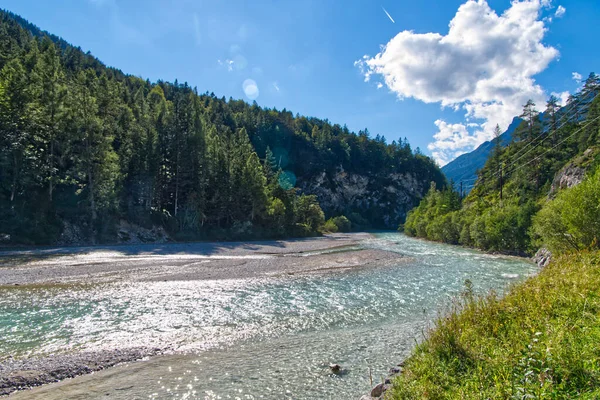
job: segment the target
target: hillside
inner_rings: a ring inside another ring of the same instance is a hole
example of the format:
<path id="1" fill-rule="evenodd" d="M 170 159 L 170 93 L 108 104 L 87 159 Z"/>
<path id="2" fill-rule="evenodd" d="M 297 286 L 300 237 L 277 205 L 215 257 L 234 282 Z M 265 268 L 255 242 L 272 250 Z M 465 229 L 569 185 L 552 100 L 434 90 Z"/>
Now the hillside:
<path id="1" fill-rule="evenodd" d="M 460 183 L 463 182 L 463 191 L 467 194 L 472 188 L 477 176 L 477 171 L 483 168 L 494 147 L 494 141 L 486 141 L 474 150 L 458 157 L 441 168 L 448 180 L 454 182 L 456 189 L 460 188 Z M 500 135 L 501 146 L 506 147 L 513 139 L 513 134 L 522 121 L 520 117 L 515 117 L 505 132 Z"/>
<path id="2" fill-rule="evenodd" d="M 454 182 L 455 189 L 460 190 L 461 182 L 464 195 L 469 193 L 475 185 L 479 171 L 484 167 L 494 149 L 495 144 L 493 140 L 482 143 L 477 149 L 471 152 L 464 154 L 442 167 L 441 170 L 450 182 Z M 577 98 L 571 97 L 570 102 L 562 107 L 558 106 L 558 99 L 553 96 L 549 99 L 549 103 L 550 107 L 537 115 L 539 127 L 539 129 L 545 132 L 552 129 L 553 124 L 566 119 L 579 122 L 584 121 L 586 117 L 594 97 L 586 94 Z M 518 128 L 527 129 L 521 126 L 525 115 L 513 118 L 513 120 L 505 132 L 500 135 L 500 146 L 505 147 L 520 138 L 513 137 Z"/>
<path id="3" fill-rule="evenodd" d="M 0 13 L 0 159 L 0 240 L 10 243 L 64 243 L 163 240 L 168 237 L 183 240 L 206 238 L 221 239 L 312 235 L 321 230 L 326 218 L 346 216 L 354 228 L 396 226 L 423 196 L 431 180 L 442 188 L 446 179 L 431 159 L 412 150 L 408 142 L 387 143 L 379 134 L 372 138 L 367 129 L 356 132 L 327 120 L 301 116 L 286 110 L 267 109 L 239 100 L 219 98 L 213 93 L 200 93 L 186 83 L 150 82 L 107 67 L 93 56 L 41 30 L 16 15 L 4 11 Z M 346 218 L 333 220 L 326 229 L 349 229 Z"/>
<path id="4" fill-rule="evenodd" d="M 467 197 L 462 199 L 455 189 L 450 188 L 440 191 L 433 187 L 419 206 L 410 213 L 404 226 L 407 234 L 444 242 L 475 247 L 486 250 L 516 254 L 532 254 L 550 238 L 545 237 L 549 230 L 535 229 L 533 222 L 538 212 L 547 206 L 548 199 L 554 197 L 559 189 L 578 185 L 586 174 L 592 174 L 600 163 L 600 96 L 600 78 L 592 72 L 581 90 L 570 98 L 569 104 L 561 109 L 556 104 L 556 99 L 550 98 L 543 116 L 536 108 L 535 104 L 529 102 L 525 105 L 523 114 L 529 117 L 513 132 L 513 140 L 505 147 L 495 145 L 484 167 L 479 171 L 474 187 Z"/>
<path id="5" fill-rule="evenodd" d="M 435 328 L 404 364 L 403 373 L 393 382 L 393 386 L 386 395 L 385 399 L 506 399 L 510 398 L 563 399 L 597 399 L 600 394 L 600 356 L 597 345 L 600 329 L 597 316 L 600 296 L 600 252 L 560 257 L 534 277 L 514 288 L 503 299 L 493 294 L 486 297 L 474 296 L 469 286 L 450 313 L 436 323 Z"/>

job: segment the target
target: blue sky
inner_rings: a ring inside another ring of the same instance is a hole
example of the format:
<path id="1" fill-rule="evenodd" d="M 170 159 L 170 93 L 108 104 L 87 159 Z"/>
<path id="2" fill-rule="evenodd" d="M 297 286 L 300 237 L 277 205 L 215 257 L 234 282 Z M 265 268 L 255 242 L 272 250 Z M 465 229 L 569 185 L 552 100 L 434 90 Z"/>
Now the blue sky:
<path id="1" fill-rule="evenodd" d="M 383 134 L 389 141 L 406 136 L 412 145 L 433 156 L 442 164 L 489 138 L 496 122 L 504 129 L 530 96 L 543 108 L 542 102 L 552 93 L 563 96 L 581 86 L 572 73 L 585 77 L 592 71 L 599 72 L 600 53 L 595 44 L 600 34 L 600 6 L 596 0 L 459 1 L 349 0 L 268 1 L 216 0 L 68 0 L 57 2 L 33 0 L 1 0 L 0 6 L 92 53 L 106 64 L 143 78 L 186 81 L 201 91 L 213 91 L 216 95 L 257 101 L 259 105 L 327 119 L 355 130 L 368 128 L 372 135 Z"/>

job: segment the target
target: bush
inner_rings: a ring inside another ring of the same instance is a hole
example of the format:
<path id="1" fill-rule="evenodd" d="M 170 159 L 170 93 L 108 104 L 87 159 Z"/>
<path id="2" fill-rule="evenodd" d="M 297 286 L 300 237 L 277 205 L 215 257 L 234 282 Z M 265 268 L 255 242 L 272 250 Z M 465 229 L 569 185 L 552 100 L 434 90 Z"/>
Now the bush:
<path id="1" fill-rule="evenodd" d="M 324 225 L 320 228 L 321 232 L 326 233 L 334 233 L 338 232 L 338 228 L 333 219 L 330 219 L 326 221 Z"/>
<path id="2" fill-rule="evenodd" d="M 342 232 L 350 232 L 352 224 L 348 218 L 342 215 L 342 216 L 335 217 L 330 220 L 337 226 L 337 231 Z"/>
<path id="3" fill-rule="evenodd" d="M 306 225 L 312 232 L 316 232 L 319 227 L 323 225 L 325 221 L 324 214 L 315 195 L 302 195 L 297 198 L 295 206 L 296 223 L 299 224 Z"/>
<path id="4" fill-rule="evenodd" d="M 595 174 L 574 187 L 561 191 L 555 199 L 546 203 L 542 209 L 535 217 L 533 221 L 533 231 L 539 238 L 541 243 L 557 254 L 593 247 L 598 247 L 598 237 L 600 233 L 600 168 Z"/>

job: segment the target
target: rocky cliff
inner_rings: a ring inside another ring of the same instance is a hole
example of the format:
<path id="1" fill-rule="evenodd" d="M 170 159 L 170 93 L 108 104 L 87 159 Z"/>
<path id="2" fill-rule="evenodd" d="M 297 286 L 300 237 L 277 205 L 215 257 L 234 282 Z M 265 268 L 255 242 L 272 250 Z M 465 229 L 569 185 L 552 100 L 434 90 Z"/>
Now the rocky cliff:
<path id="1" fill-rule="evenodd" d="M 316 195 L 324 212 L 329 215 L 346 215 L 356 222 L 357 214 L 361 217 L 370 221 L 374 226 L 379 228 L 396 229 L 400 223 L 404 221 L 407 212 L 419 202 L 428 186 L 426 181 L 417 178 L 413 172 L 397 173 L 392 173 L 375 178 L 355 173 L 348 173 L 340 165 L 332 175 L 324 171 L 311 180 L 298 182 L 303 192 Z"/>

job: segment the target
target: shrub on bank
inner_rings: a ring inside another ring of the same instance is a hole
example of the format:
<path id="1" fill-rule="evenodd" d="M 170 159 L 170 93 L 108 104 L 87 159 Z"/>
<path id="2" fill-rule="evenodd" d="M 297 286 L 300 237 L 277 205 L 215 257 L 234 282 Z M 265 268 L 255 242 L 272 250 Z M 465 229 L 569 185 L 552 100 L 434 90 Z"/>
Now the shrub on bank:
<path id="1" fill-rule="evenodd" d="M 575 187 L 561 191 L 554 200 L 548 201 L 534 219 L 533 231 L 539 238 L 540 244 L 547 246 L 550 250 L 556 253 L 561 253 L 593 247 L 598 248 L 600 236 L 600 167 L 594 174 Z"/>

